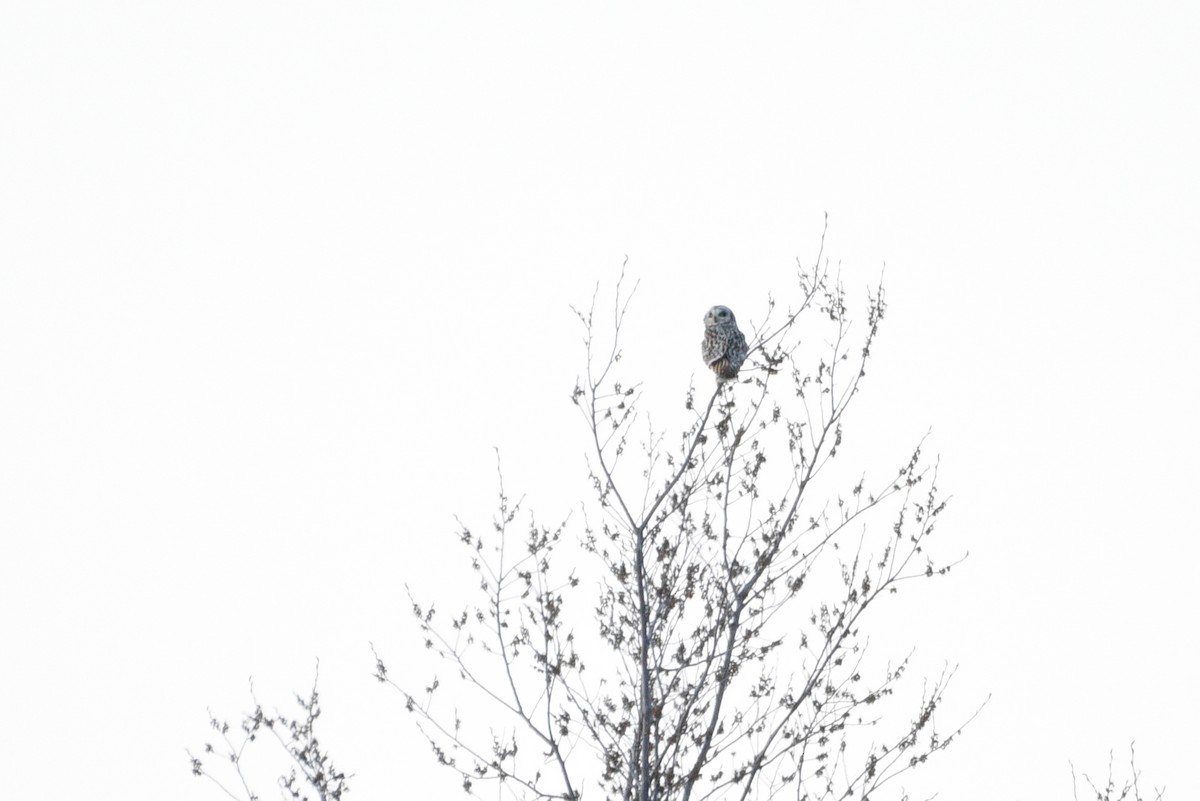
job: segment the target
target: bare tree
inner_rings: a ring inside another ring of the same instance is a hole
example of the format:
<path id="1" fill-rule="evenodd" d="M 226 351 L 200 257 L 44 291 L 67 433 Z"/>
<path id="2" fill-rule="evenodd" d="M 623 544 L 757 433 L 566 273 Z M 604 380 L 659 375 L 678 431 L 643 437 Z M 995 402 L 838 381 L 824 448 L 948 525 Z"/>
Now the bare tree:
<path id="1" fill-rule="evenodd" d="M 315 727 L 320 711 L 316 675 L 308 695 L 295 694 L 295 700 L 302 714 L 292 718 L 281 712 L 267 713 L 251 688 L 254 710 L 244 716 L 236 729 L 210 713 L 209 722 L 216 737 L 204 745 L 202 758 L 188 752 L 193 774 L 210 780 L 226 797 L 242 801 L 258 801 L 260 795 L 253 789 L 254 783 L 245 764 L 249 750 L 260 737 L 275 741 L 278 750 L 287 755 L 287 768 L 277 779 L 280 797 L 297 801 L 339 801 L 349 790 L 348 775 L 336 769 L 330 756 L 317 738 Z M 217 773 L 225 773 L 229 776 L 223 780 Z M 211 760 L 218 762 L 214 773 Z"/>
<path id="2" fill-rule="evenodd" d="M 1113 754 L 1109 753 L 1108 773 L 1107 780 L 1099 788 L 1085 772 L 1083 777 L 1093 795 L 1088 797 L 1100 801 L 1147 801 L 1151 799 L 1162 801 L 1165 795 L 1165 788 L 1154 788 L 1154 796 L 1144 795 L 1139 785 L 1141 773 L 1136 764 L 1134 745 L 1131 742 L 1129 763 L 1130 777 L 1118 787 L 1113 770 Z M 1080 801 L 1079 788 L 1074 765 L 1071 766 L 1073 793 L 1075 801 Z"/>
<path id="3" fill-rule="evenodd" d="M 909 667 L 907 655 L 887 666 L 865 658 L 867 612 L 909 582 L 944 575 L 953 565 L 935 561 L 927 548 L 946 503 L 937 486 L 937 465 L 926 462 L 919 442 L 884 479 L 843 478 L 835 468 L 848 411 L 861 386 L 886 307 L 882 285 L 866 293 L 864 324 L 853 326 L 843 286 L 819 254 L 815 268 L 798 267 L 796 287 L 784 313 L 772 297 L 750 336 L 750 356 L 739 382 L 686 391 L 681 431 L 669 436 L 644 423 L 641 386 L 622 377 L 621 336 L 633 293 L 619 280 L 607 323 L 597 315 L 598 295 L 579 315 L 588 362 L 570 398 L 581 411 L 587 434 L 592 501 L 583 505 L 581 522 L 544 526 L 507 495 L 502 476 L 498 508 L 491 530 L 481 535 L 463 524 L 458 534 L 475 574 L 476 598 L 444 615 L 441 607 L 412 600 L 426 647 L 451 667 L 452 680 L 433 679 L 420 691 L 404 689 L 376 652 L 376 678 L 398 689 L 440 762 L 458 773 L 468 793 L 494 782 L 509 797 L 573 799 L 598 796 L 625 801 L 689 801 L 786 797 L 805 799 L 874 798 L 899 775 L 947 747 L 963 726 L 940 733 L 934 722 L 953 670 L 926 681 L 906 702 L 894 697 Z"/>

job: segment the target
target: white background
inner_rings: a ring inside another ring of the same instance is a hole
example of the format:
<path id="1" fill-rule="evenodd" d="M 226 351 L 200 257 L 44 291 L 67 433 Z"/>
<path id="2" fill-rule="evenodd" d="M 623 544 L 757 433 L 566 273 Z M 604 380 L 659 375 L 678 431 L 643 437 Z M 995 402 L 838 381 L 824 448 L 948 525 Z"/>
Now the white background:
<path id="1" fill-rule="evenodd" d="M 850 437 L 868 467 L 886 470 L 929 428 L 953 502 L 941 528 L 943 554 L 971 553 L 946 581 L 914 588 L 880 624 L 871 647 L 914 655 L 924 674 L 960 665 L 946 721 L 993 698 L 962 739 L 908 784 L 950 800 L 1070 798 L 1070 761 L 1094 774 L 1135 739 L 1145 777 L 1181 800 L 1195 783 L 1197 541 L 1200 210 L 1200 15 L 1190 3 L 1108 3 L 574 4 L 426 4 L 391 2 L 12 2 L 0 27 L 0 754 L 6 798 L 215 799 L 219 791 L 190 775 L 185 750 L 207 739 L 206 707 L 231 719 L 248 706 L 247 676 L 265 703 L 284 705 L 320 659 L 329 748 L 355 778 L 352 798 L 459 798 L 455 777 L 436 768 L 395 697 L 370 680 L 372 640 L 402 677 L 413 635 L 403 585 L 429 596 L 466 589 L 452 516 L 485 527 L 495 492 L 495 445 L 512 491 L 550 519 L 571 510 L 585 485 L 585 432 L 567 398 L 583 357 L 569 304 L 586 303 L 596 281 L 610 287 L 625 257 L 640 282 L 627 345 L 651 403 L 676 403 L 696 372 L 702 312 L 720 302 L 753 319 L 770 292 L 786 300 L 796 259 L 814 260 L 826 211 L 831 215 L 826 252 L 856 295 L 886 267 L 890 312 Z"/>

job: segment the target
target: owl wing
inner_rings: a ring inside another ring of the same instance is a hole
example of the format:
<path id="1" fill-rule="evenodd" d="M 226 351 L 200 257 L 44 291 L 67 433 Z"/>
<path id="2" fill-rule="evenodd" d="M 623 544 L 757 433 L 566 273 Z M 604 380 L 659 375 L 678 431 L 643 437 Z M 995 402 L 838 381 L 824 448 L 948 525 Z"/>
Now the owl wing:
<path id="1" fill-rule="evenodd" d="M 726 346 L 719 331 L 714 328 L 710 328 L 705 331 L 703 340 L 701 344 L 702 353 L 702 357 L 706 365 L 710 366 L 725 355 Z"/>
<path id="2" fill-rule="evenodd" d="M 744 335 L 739 329 L 733 328 L 732 335 L 728 343 L 726 351 L 731 363 L 735 365 L 735 369 L 739 369 L 744 362 L 748 355 L 749 349 Z"/>

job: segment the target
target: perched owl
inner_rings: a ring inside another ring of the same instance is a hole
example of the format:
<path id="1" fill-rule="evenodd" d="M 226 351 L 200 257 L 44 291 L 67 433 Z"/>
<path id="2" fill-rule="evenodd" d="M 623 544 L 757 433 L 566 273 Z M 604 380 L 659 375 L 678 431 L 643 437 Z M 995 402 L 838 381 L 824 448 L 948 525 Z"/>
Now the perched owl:
<path id="1" fill-rule="evenodd" d="M 715 373 L 719 382 L 736 379 L 739 370 L 748 355 L 747 343 L 743 333 L 739 330 L 733 312 L 727 307 L 718 305 L 711 308 L 704 317 L 705 331 L 702 346 L 702 356 L 705 362 Z"/>

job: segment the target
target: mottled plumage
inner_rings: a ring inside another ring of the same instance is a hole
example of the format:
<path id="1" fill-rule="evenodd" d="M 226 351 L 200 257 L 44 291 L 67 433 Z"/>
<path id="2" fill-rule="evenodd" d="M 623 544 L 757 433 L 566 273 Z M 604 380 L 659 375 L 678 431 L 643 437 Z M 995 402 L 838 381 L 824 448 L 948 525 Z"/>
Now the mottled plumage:
<path id="1" fill-rule="evenodd" d="M 748 354 L 748 349 L 745 337 L 738 328 L 733 312 L 727 307 L 718 305 L 711 308 L 704 317 L 705 331 L 702 343 L 702 356 L 705 362 L 716 374 L 718 383 L 735 379 Z"/>

